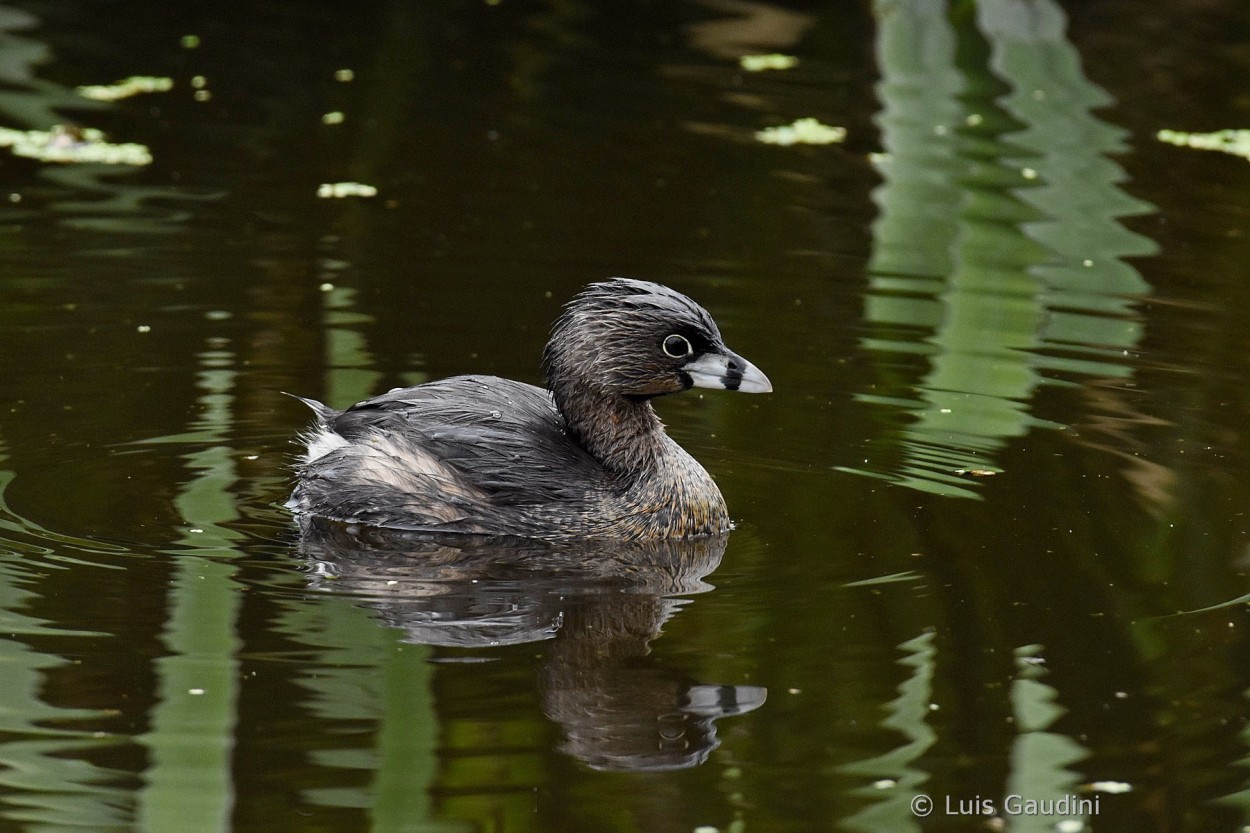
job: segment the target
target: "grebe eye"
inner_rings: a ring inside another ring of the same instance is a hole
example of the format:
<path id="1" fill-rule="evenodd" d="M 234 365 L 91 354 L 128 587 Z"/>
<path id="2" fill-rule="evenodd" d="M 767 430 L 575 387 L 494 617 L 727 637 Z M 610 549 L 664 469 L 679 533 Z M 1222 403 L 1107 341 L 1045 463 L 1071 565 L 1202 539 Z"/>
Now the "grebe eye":
<path id="1" fill-rule="evenodd" d="M 662 348 L 666 355 L 673 358 L 685 358 L 691 355 L 693 351 L 691 344 L 686 338 L 680 335 L 674 334 L 666 337 L 663 343 Z"/>

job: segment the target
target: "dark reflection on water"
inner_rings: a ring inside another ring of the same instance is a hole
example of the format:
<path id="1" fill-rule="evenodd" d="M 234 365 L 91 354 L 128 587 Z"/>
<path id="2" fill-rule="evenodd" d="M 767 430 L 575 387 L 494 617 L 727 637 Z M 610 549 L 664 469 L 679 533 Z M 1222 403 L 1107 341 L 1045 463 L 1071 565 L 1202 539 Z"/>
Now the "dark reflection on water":
<path id="1" fill-rule="evenodd" d="M 1250 7 L 1221 1 L 1067 3 L 1004 0 L 823 3 L 235 2 L 193 9 L 145 0 L 25 2 L 0 7 L 0 117 L 15 129 L 72 121 L 152 148 L 146 168 L 50 165 L 4 156 L 0 264 L 0 830 L 582 831 L 1242 830 L 1250 819 L 1249 549 L 1250 283 L 1250 168 L 1240 159 L 1157 143 L 1154 132 L 1245 126 Z M 303 391 L 339 406 L 397 385 L 460 373 L 495 373 L 531 382 L 558 305 L 589 280 L 622 273 L 662 280 L 706 303 L 734 344 L 768 368 L 777 393 L 755 400 L 688 394 L 657 403 L 673 435 L 717 477 L 739 527 L 729 539 L 642 551 L 572 551 L 299 532 L 283 509 L 304 411 L 280 391 Z M 914 798 L 1002 801 L 1012 793 L 1037 801 L 1099 797 L 1099 807 L 1037 817 L 914 816 Z M 763 146 L 754 131 L 808 116 L 849 128 L 842 146 Z M 175 89 L 100 106 L 71 91 L 135 74 L 169 75 Z M 319 200 L 318 184 L 352 180 L 378 186 L 375 199 Z M 777 51 L 800 58 L 792 71 L 744 72 L 741 55 Z"/>
<path id="2" fill-rule="evenodd" d="M 727 538 L 628 545 L 605 543 L 559 548 L 535 542 L 444 538 L 310 523 L 302 531 L 299 550 L 308 563 L 313 588 L 359 596 L 386 626 L 403 630 L 405 642 L 446 647 L 481 648 L 554 640 L 541 669 L 543 709 L 565 732 L 564 750 L 596 768 L 643 771 L 682 768 L 700 764 L 717 745 L 714 719 L 754 710 L 764 702 L 766 691 L 759 687 L 692 683 L 679 673 L 646 660 L 650 644 L 687 595 L 713 589 L 702 580 L 719 565 Z"/>

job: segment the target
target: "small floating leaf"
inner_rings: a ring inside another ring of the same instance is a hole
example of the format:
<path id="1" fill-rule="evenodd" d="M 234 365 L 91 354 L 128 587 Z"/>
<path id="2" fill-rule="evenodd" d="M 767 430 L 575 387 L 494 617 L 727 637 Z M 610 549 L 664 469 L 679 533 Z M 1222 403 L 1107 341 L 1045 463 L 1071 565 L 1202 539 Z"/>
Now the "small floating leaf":
<path id="1" fill-rule="evenodd" d="M 1250 159 L 1250 129 L 1229 129 L 1208 133 L 1191 133 L 1164 129 L 1157 132 L 1156 137 L 1160 141 L 1179 146 L 1205 150 L 1215 150 Z"/>
<path id="2" fill-rule="evenodd" d="M 49 162 L 122 164 L 138 166 L 150 164 L 153 160 L 149 150 L 145 145 L 133 143 L 113 144 L 105 141 L 103 132 L 97 129 L 58 125 L 47 131 L 32 130 L 28 131 L 0 128 L 0 147 L 9 147 L 15 155 Z"/>
<path id="3" fill-rule="evenodd" d="M 79 86 L 76 91 L 80 95 L 86 98 L 102 101 L 115 101 L 140 94 L 169 91 L 173 86 L 173 79 L 166 77 L 140 76 L 133 76 L 109 85 L 93 85 Z"/>
<path id="4" fill-rule="evenodd" d="M 846 136 L 845 128 L 822 124 L 816 118 L 800 118 L 791 124 L 767 128 L 759 131 L 754 135 L 759 142 L 787 146 L 798 144 L 810 144 L 823 145 L 843 142 Z"/>
<path id="5" fill-rule="evenodd" d="M 342 198 L 351 196 L 366 197 L 376 196 L 377 188 L 370 185 L 354 182 L 324 183 L 318 187 L 317 196 L 321 198 Z"/>
<path id="6" fill-rule="evenodd" d="M 783 70 L 790 69 L 797 65 L 798 59 L 793 56 L 773 53 L 773 54 L 743 55 L 739 62 L 742 69 L 751 72 L 758 72 L 768 70 Z"/>

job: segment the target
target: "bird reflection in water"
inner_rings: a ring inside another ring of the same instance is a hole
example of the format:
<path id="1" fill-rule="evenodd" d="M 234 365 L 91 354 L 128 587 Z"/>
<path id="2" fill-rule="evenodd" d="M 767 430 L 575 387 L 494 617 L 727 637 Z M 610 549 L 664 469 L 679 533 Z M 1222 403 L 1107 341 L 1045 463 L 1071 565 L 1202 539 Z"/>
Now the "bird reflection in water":
<path id="1" fill-rule="evenodd" d="M 690 595 L 713 589 L 704 580 L 720 563 L 728 536 L 627 543 L 606 541 L 555 544 L 519 539 L 437 535 L 362 527 L 305 519 L 298 548 L 308 564 L 313 589 L 358 596 L 384 625 L 402 630 L 408 643 L 457 648 L 487 648 L 551 640 L 540 674 L 544 710 L 564 731 L 562 750 L 596 769 L 650 771 L 699 766 L 718 745 L 715 720 L 755 710 L 765 701 L 763 687 L 702 684 L 650 657 L 650 643 Z"/>

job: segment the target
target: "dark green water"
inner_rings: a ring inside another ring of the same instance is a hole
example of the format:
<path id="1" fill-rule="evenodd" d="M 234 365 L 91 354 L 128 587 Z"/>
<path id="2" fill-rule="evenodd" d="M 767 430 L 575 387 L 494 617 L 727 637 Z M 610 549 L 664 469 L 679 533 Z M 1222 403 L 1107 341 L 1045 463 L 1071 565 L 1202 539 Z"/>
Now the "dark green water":
<path id="1" fill-rule="evenodd" d="M 71 121 L 151 148 L 147 167 L 41 163 L 0 152 L 0 827 L 4 831 L 819 831 L 1242 831 L 1250 824 L 1250 281 L 1250 162 L 1160 142 L 1155 132 L 1250 127 L 1250 9 L 1235 0 L 945 3 L 561 2 L 170 3 L 30 1 L 0 7 L 0 125 L 33 130 Z M 659 404 L 672 434 L 716 475 L 740 527 L 726 541 L 659 549 L 639 558 L 597 546 L 559 555 L 299 538 L 282 506 L 306 412 L 285 390 L 343 405 L 397 385 L 472 371 L 534 381 L 547 328 L 563 302 L 589 281 L 620 273 L 663 281 L 703 302 L 732 346 L 771 376 L 774 395 L 687 394 Z M 804 117 L 848 128 L 845 144 L 780 147 L 757 142 L 754 131 Z M 93 106 L 73 90 L 136 75 L 170 76 L 174 89 Z M 778 52 L 800 58 L 790 71 L 743 72 L 740 55 Z M 318 185 L 349 180 L 377 186 L 374 198 L 318 199 Z"/>

